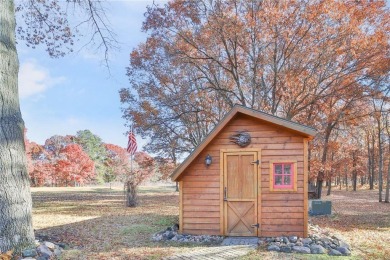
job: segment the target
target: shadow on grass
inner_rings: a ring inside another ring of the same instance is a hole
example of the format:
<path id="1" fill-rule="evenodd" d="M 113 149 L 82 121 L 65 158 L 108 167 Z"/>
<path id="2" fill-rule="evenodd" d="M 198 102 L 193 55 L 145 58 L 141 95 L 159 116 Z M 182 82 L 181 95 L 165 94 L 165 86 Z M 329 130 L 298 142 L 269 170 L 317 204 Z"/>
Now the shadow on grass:
<path id="1" fill-rule="evenodd" d="M 37 191 L 33 191 L 32 194 L 33 201 L 39 203 L 43 202 L 64 201 L 98 201 L 105 200 L 109 198 L 109 200 L 124 200 L 124 191 L 119 189 L 99 188 L 92 188 L 89 190 L 76 190 L 78 188 L 70 187 L 62 190 Z M 160 187 L 139 187 L 138 191 L 138 195 L 152 193 L 163 194 L 170 193 L 175 191 L 175 186 L 164 186 Z"/>

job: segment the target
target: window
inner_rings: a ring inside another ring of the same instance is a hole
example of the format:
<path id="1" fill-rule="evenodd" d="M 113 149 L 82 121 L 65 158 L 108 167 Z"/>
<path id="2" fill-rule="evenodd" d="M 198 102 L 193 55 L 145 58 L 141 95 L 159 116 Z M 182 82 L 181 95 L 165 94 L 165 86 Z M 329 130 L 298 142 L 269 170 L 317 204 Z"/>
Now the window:
<path id="1" fill-rule="evenodd" d="M 271 162 L 270 165 L 270 190 L 273 191 L 296 191 L 296 183 L 297 175 L 296 162 L 282 162 L 276 161 L 278 162 Z"/>

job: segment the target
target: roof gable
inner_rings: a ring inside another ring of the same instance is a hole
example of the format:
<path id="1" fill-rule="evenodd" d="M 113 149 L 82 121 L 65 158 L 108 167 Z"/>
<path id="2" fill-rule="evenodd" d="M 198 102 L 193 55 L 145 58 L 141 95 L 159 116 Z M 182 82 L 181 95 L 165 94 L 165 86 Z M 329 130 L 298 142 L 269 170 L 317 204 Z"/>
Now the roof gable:
<path id="1" fill-rule="evenodd" d="M 175 182 L 178 178 L 191 163 L 203 150 L 222 130 L 236 115 L 240 113 L 246 115 L 277 125 L 297 133 L 308 138 L 313 138 L 316 133 L 315 129 L 295 122 L 256 110 L 251 109 L 240 105 L 235 105 L 232 109 L 221 121 L 197 147 L 193 151 L 175 170 L 171 175 L 171 179 Z"/>

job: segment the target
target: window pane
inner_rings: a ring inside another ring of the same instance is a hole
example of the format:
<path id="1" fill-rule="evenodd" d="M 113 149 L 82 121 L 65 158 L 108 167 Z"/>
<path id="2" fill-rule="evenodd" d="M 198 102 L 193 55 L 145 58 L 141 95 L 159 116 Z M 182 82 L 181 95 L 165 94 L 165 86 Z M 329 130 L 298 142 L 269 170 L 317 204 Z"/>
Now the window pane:
<path id="1" fill-rule="evenodd" d="M 282 185 L 282 176 L 275 176 L 275 181 L 274 185 Z"/>
<path id="2" fill-rule="evenodd" d="M 291 174 L 291 164 L 285 164 L 284 167 L 284 174 L 292 175 Z"/>
<path id="3" fill-rule="evenodd" d="M 275 166 L 275 174 L 282 174 L 282 165 L 280 164 L 275 164 L 274 168 Z"/>
<path id="4" fill-rule="evenodd" d="M 291 176 L 289 175 L 284 175 L 284 185 L 290 185 L 291 183 Z"/>

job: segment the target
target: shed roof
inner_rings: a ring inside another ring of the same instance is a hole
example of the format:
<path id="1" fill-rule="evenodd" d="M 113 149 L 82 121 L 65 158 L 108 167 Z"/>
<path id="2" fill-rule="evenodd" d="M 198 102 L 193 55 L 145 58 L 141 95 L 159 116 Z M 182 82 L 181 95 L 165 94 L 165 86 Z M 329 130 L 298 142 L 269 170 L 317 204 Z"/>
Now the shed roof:
<path id="1" fill-rule="evenodd" d="M 239 105 L 235 105 L 232 109 L 215 127 L 208 135 L 192 152 L 174 171 L 171 176 L 172 181 L 176 181 L 179 177 L 196 157 L 200 154 L 205 147 L 219 134 L 226 124 L 232 120 L 237 114 L 242 114 L 250 116 L 260 120 L 266 121 L 276 125 L 280 126 L 297 133 L 303 136 L 309 138 L 313 138 L 317 132 L 314 128 L 297 123 L 287 119 L 282 118 L 260 111 L 249 108 Z"/>

